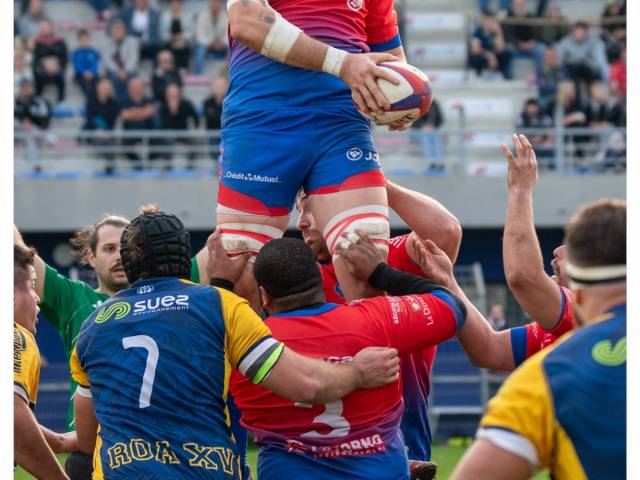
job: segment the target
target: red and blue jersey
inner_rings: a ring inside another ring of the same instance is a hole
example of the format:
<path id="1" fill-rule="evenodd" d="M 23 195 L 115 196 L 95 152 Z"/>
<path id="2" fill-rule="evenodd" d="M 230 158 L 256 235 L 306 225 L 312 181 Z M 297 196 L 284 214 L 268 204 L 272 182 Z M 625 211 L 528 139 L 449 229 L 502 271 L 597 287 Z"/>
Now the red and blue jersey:
<path id="1" fill-rule="evenodd" d="M 229 90 L 225 98 L 223 119 L 224 127 L 239 127 L 245 117 L 250 127 L 256 124 L 255 111 L 271 111 L 275 109 L 300 108 L 314 109 L 320 107 L 324 109 L 353 107 L 350 90 L 340 79 L 329 74 L 288 66 L 268 58 L 238 42 L 230 37 Z M 303 30 L 308 36 L 339 49 L 354 53 L 391 50 L 401 45 L 397 23 L 397 16 L 393 6 L 393 0 L 271 0 L 270 5 L 290 22 Z"/>
<path id="2" fill-rule="evenodd" d="M 408 354 L 402 358 L 402 367 L 403 397 L 405 409 L 401 424 L 401 430 L 405 440 L 408 456 L 412 460 L 430 461 L 431 453 L 431 433 L 428 418 L 428 398 L 430 390 L 430 376 L 436 352 L 436 346 L 432 345 L 420 352 Z M 388 265 L 405 272 L 424 277 L 424 273 L 407 253 L 407 242 L 410 233 L 389 239 Z M 323 285 L 326 301 L 333 303 L 344 303 L 343 293 L 339 285 L 333 264 L 322 264 Z"/>
<path id="3" fill-rule="evenodd" d="M 244 381 L 243 376 L 234 371 L 230 389 L 242 414 L 242 423 L 253 432 L 263 458 L 259 464 L 259 478 L 277 478 L 279 470 L 273 464 L 274 471 L 261 470 L 260 465 L 270 464 L 269 457 L 291 459 L 301 463 L 296 470 L 296 478 L 362 478 L 363 468 L 370 471 L 370 478 L 404 478 L 399 472 L 406 470 L 407 459 L 399 428 L 403 409 L 401 381 L 376 389 L 355 391 L 341 400 L 324 405 L 296 404 L 261 387 Z M 454 297 L 446 291 L 435 291 L 430 294 L 413 295 L 398 297 L 379 297 L 353 302 L 348 305 L 327 304 L 271 316 L 264 322 L 272 329 L 273 335 L 298 353 L 336 363 L 348 363 L 358 351 L 368 346 L 389 346 L 397 348 L 402 355 L 417 352 L 452 337 L 464 322 L 463 314 Z M 336 473 L 330 477 L 323 476 L 327 470 Z"/>
<path id="4" fill-rule="evenodd" d="M 566 333 L 574 329 L 576 325 L 574 313 L 571 301 L 571 294 L 570 290 L 564 287 L 559 287 L 562 301 L 561 313 L 555 327 L 551 330 L 547 330 L 535 321 L 523 326 L 511 329 L 511 339 L 514 362 L 516 367 L 520 365 L 525 360 L 541 350 L 552 344 L 559 338 Z"/>

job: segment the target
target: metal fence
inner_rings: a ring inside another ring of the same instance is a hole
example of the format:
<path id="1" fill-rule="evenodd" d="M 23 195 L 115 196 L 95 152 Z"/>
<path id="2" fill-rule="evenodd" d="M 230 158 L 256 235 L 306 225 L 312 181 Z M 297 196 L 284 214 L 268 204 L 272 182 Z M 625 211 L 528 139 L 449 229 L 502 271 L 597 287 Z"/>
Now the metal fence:
<path id="1" fill-rule="evenodd" d="M 179 172 L 196 175 L 215 174 L 216 162 L 220 154 L 220 132 L 200 130 L 176 131 L 115 131 L 111 132 L 63 131 L 39 131 L 30 132 L 16 131 L 14 145 L 16 175 L 28 177 L 114 175 Z M 425 175 L 506 175 L 506 165 L 499 148 L 501 143 L 511 144 L 512 131 L 501 128 L 488 128 L 468 127 L 463 108 L 459 110 L 458 118 L 452 126 L 433 131 L 413 129 L 403 132 L 389 132 L 381 128 L 376 128 L 374 135 L 385 171 L 390 174 Z M 556 127 L 544 129 L 522 129 L 518 131 L 531 138 L 537 153 L 540 168 L 565 173 L 623 173 L 626 169 L 626 128 L 566 128 L 558 121 Z"/>

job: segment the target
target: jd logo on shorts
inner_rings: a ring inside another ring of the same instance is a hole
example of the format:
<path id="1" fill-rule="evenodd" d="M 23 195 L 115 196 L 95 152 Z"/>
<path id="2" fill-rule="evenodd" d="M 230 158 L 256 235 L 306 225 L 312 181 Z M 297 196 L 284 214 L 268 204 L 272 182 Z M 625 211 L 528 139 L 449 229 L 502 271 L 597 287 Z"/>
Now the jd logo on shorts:
<path id="1" fill-rule="evenodd" d="M 95 319 L 95 323 L 103 323 L 109 320 L 113 317 L 117 320 L 123 318 L 129 314 L 131 310 L 131 306 L 128 302 L 120 301 L 112 304 L 108 306 L 103 307 L 98 313 Z"/>
<path id="2" fill-rule="evenodd" d="M 610 340 L 603 340 L 594 345 L 592 349 L 592 356 L 595 361 L 601 365 L 613 367 L 621 365 L 626 361 L 627 344 L 626 337 L 623 337 L 617 342 L 613 348 Z"/>
<path id="3" fill-rule="evenodd" d="M 347 158 L 352 161 L 356 161 L 360 160 L 363 156 L 363 152 L 361 149 L 357 148 L 350 148 L 346 153 Z"/>

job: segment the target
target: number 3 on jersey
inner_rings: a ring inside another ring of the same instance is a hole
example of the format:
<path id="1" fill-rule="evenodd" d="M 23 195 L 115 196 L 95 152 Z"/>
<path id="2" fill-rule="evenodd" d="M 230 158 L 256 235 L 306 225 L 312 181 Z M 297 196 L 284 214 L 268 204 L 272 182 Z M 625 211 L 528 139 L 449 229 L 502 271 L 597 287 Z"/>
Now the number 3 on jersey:
<path id="1" fill-rule="evenodd" d="M 122 339 L 122 344 L 125 349 L 136 348 L 144 348 L 147 352 L 146 364 L 139 398 L 139 408 L 145 408 L 150 406 L 150 400 L 152 392 L 156 369 L 159 357 L 159 350 L 156 342 L 151 337 L 144 335 L 135 335 L 137 336 L 126 337 Z"/>
<path id="2" fill-rule="evenodd" d="M 342 400 L 336 400 L 336 401 L 324 404 L 324 412 L 313 419 L 313 423 L 321 423 L 333 427 L 331 431 L 325 434 L 319 432 L 315 430 L 302 434 L 301 437 L 308 438 L 314 438 L 318 439 L 327 438 L 339 438 L 348 435 L 350 430 L 350 426 L 346 418 L 342 416 L 343 408 Z M 313 405 L 305 403 L 298 403 L 294 406 L 305 408 L 311 408 Z"/>

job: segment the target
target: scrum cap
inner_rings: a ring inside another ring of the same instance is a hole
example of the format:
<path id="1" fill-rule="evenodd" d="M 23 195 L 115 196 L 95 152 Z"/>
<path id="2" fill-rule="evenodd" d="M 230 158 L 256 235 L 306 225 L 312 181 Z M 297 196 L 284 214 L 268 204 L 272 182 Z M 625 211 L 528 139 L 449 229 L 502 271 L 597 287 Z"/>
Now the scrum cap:
<path id="1" fill-rule="evenodd" d="M 122 261 L 127 277 L 130 283 L 147 278 L 168 276 L 188 279 L 191 275 L 191 245 L 190 236 L 179 219 L 174 215 L 159 211 L 151 213 L 145 213 L 135 218 L 125 229 L 122 235 L 120 249 Z"/>

